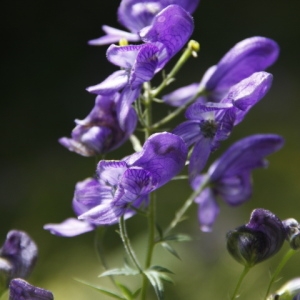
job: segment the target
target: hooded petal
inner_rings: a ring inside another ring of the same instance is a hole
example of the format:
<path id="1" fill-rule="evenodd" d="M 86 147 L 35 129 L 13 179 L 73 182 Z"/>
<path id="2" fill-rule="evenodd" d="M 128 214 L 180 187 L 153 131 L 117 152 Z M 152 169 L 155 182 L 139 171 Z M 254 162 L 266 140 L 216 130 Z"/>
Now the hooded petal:
<path id="1" fill-rule="evenodd" d="M 161 10 L 170 5 L 173 4 L 179 5 L 192 15 L 198 5 L 200 0 L 150 0 L 146 1 L 136 0 L 122 0 L 118 10 L 118 18 L 120 23 L 131 31 L 133 32 L 137 32 L 143 28 L 151 24 L 154 18 Z"/>
<path id="2" fill-rule="evenodd" d="M 69 218 L 59 224 L 56 224 L 52 223 L 44 225 L 43 229 L 48 230 L 49 230 L 51 234 L 59 236 L 68 237 L 72 237 L 88 232 L 93 231 L 96 227 L 96 226 L 84 221 L 81 221 L 74 218 Z"/>
<path id="3" fill-rule="evenodd" d="M 166 132 L 151 135 L 147 140 L 144 145 L 142 151 L 134 154 L 130 156 L 125 159 L 128 165 L 142 168 L 150 172 L 156 178 L 157 182 L 157 188 L 163 185 L 170 180 L 181 171 L 182 168 L 184 167 L 187 155 L 187 148 L 183 140 L 179 136 Z"/>
<path id="4" fill-rule="evenodd" d="M 154 16 L 164 8 L 162 2 L 163 1 L 153 0 L 146 1 L 136 0 L 122 0 L 118 10 L 118 19 L 121 24 L 127 28 L 132 32 L 136 33 L 144 27 L 149 25 L 152 23 Z"/>
<path id="5" fill-rule="evenodd" d="M 240 42 L 227 52 L 227 53 L 219 62 L 215 71 L 207 82 L 206 85 L 206 89 L 216 94 L 218 101 L 220 100 L 220 95 L 223 95 L 231 86 L 248 77 L 253 73 L 264 70 L 275 62 L 279 54 L 279 47 L 275 41 L 264 37 L 251 37 Z"/>
<path id="6" fill-rule="evenodd" d="M 268 155 L 279 150 L 283 146 L 284 142 L 283 138 L 277 135 L 271 134 L 256 134 L 242 139 L 234 144 L 216 161 L 212 164 L 208 171 L 211 181 L 217 181 L 222 179 L 222 178 L 235 176 L 247 171 L 260 167 L 264 167 L 266 164 L 264 157 Z"/>
<path id="7" fill-rule="evenodd" d="M 158 13 L 155 17 L 151 26 L 146 27 L 141 30 L 140 33 L 141 38 L 144 42 L 149 43 L 159 42 L 163 44 L 166 48 L 168 55 L 168 59 L 171 59 L 186 43 L 190 37 L 193 31 L 194 27 L 193 20 L 189 13 L 187 12 L 181 7 L 177 5 L 170 5 Z"/>

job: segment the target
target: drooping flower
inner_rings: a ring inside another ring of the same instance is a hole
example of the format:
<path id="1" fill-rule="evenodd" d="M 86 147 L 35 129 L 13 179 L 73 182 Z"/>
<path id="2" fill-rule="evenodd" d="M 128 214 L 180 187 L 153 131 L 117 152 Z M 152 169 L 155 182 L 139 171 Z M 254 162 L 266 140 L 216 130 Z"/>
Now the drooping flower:
<path id="1" fill-rule="evenodd" d="M 133 42 L 137 42 L 141 39 L 139 33 L 143 28 L 149 26 L 154 22 L 155 16 L 161 12 L 164 9 L 170 5 L 177 5 L 181 7 L 189 13 L 192 14 L 195 10 L 200 0 L 150 0 L 146 1 L 136 0 L 123 0 L 120 4 L 118 11 L 118 19 L 121 24 L 131 32 L 128 32 L 121 30 L 105 25 L 102 28 L 106 35 L 96 39 L 89 41 L 89 45 L 103 45 L 107 44 L 116 43 L 120 40 L 125 38 L 129 41 Z"/>
<path id="2" fill-rule="evenodd" d="M 53 294 L 49 291 L 42 288 L 36 287 L 30 284 L 24 280 L 19 278 L 15 279 L 14 279 L 10 282 L 9 289 L 9 300 L 52 300 L 54 299 Z"/>
<path id="3" fill-rule="evenodd" d="M 9 283 L 11 279 L 18 277 L 23 278 L 27 278 L 30 274 L 35 264 L 37 259 L 38 251 L 37 247 L 35 243 L 28 234 L 22 231 L 16 230 L 12 230 L 8 232 L 6 239 L 4 243 L 0 249 L 0 275 L 1 279 L 0 288 L 2 283 L 7 288 Z"/>
<path id="4" fill-rule="evenodd" d="M 116 223 L 123 214 L 126 219 L 135 213 L 133 207 L 139 208 L 144 205 L 147 205 L 149 194 L 171 180 L 175 175 L 179 173 L 184 166 L 187 155 L 187 149 L 185 144 L 181 138 L 176 135 L 165 132 L 152 135 L 145 143 L 141 151 L 133 154 L 120 161 L 100 161 L 97 167 L 97 179 L 90 178 L 82 182 L 77 184 L 73 201 L 73 208 L 79 220 L 66 221 L 61 224 L 51 224 L 45 225 L 45 229 L 49 230 L 54 234 L 65 236 L 72 236 L 92 230 L 97 226 L 102 225 L 110 225 Z M 80 226 L 79 222 L 84 222 Z M 71 221 L 74 225 L 73 229 Z"/>
<path id="5" fill-rule="evenodd" d="M 163 98 L 166 103 L 173 106 L 179 106 L 185 103 L 201 90 L 202 96 L 196 100 L 203 102 L 220 102 L 226 95 L 231 87 L 256 72 L 263 71 L 270 66 L 277 60 L 279 53 L 279 45 L 273 40 L 265 37 L 255 36 L 241 41 L 228 51 L 218 63 L 218 64 L 209 68 L 204 75 L 200 83 L 200 84 L 195 83 L 188 86 L 175 91 L 170 94 L 164 96 Z"/>
<path id="6" fill-rule="evenodd" d="M 252 187 L 251 174 L 252 170 L 261 167 L 266 167 L 267 163 L 265 157 L 279 150 L 284 144 L 283 138 L 277 135 L 271 134 L 257 134 L 242 139 L 235 143 L 216 160 L 209 168 L 206 174 L 197 176 L 192 183 L 192 188 L 196 190 L 205 182 L 207 187 L 196 197 L 195 201 L 198 205 L 198 217 L 202 231 L 211 231 L 214 223 L 219 213 L 219 207 L 217 203 L 217 197 L 221 198 L 228 204 L 232 206 L 240 205 L 249 199 L 252 193 Z"/>
<path id="7" fill-rule="evenodd" d="M 86 118 L 82 120 L 75 120 L 77 126 L 73 129 L 71 138 L 64 137 L 59 139 L 59 142 L 69 150 L 84 156 L 92 156 L 105 153 L 114 150 L 126 141 L 135 129 L 137 121 L 136 111 L 131 107 L 124 119 L 124 125 L 121 129 L 118 119 L 117 112 L 117 106 L 120 99 L 120 94 L 118 93 L 108 95 L 97 95 L 95 102 L 95 106 Z"/>
<path id="8" fill-rule="evenodd" d="M 195 145 L 190 158 L 189 173 L 191 182 L 201 172 L 205 165 L 211 152 L 217 149 L 221 141 L 227 139 L 231 132 L 234 126 L 241 122 L 248 111 L 259 101 L 263 98 L 268 91 L 272 83 L 272 75 L 265 72 L 258 72 L 251 75 L 251 76 L 241 81 L 237 84 L 231 87 L 226 97 L 222 99 L 220 103 L 208 102 L 204 104 L 197 102 L 191 105 L 186 111 L 185 115 L 188 120 L 177 126 L 172 132 L 182 137 L 186 143 L 188 147 Z"/>
<path id="9" fill-rule="evenodd" d="M 239 227 L 227 233 L 227 248 L 232 257 L 237 261 L 247 267 L 252 267 L 258 263 L 266 260 L 277 253 L 281 248 L 286 237 L 286 233 L 283 225 L 280 219 L 276 215 L 269 211 L 264 209 L 255 209 L 251 214 L 249 223 Z"/>

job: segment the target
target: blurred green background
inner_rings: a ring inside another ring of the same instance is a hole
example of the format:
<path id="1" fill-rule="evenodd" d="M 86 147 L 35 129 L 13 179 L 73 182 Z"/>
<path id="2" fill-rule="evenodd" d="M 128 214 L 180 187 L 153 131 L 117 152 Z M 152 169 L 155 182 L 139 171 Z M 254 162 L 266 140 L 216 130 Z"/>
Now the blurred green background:
<path id="1" fill-rule="evenodd" d="M 42 228 L 45 223 L 59 222 L 72 215 L 71 203 L 75 183 L 94 174 L 94 158 L 84 158 L 69 152 L 57 143 L 57 138 L 69 135 L 74 126 L 73 119 L 83 119 L 92 109 L 95 97 L 85 91 L 86 87 L 100 82 L 116 69 L 105 58 L 106 47 L 92 47 L 87 45 L 87 41 L 102 35 L 101 27 L 104 23 L 121 29 L 116 20 L 116 11 L 120 1 L 87 0 L 61 1 L 38 0 L 3 0 L 1 6 L 2 55 L 1 64 L 1 110 L 0 201 L 1 213 L 0 236 L 1 244 L 10 229 L 26 230 L 38 244 L 40 252 L 38 263 L 29 281 L 36 285 L 52 290 L 57 300 L 80 300 L 109 299 L 77 282 L 73 278 L 79 278 L 101 286 L 110 285 L 109 280 L 97 277 L 103 270 L 94 250 L 95 232 L 69 239 L 53 236 Z M 225 239 L 226 232 L 248 221 L 250 213 L 254 208 L 261 207 L 271 210 L 283 219 L 290 217 L 300 220 L 300 161 L 299 157 L 300 143 L 300 98 L 300 0 L 258 0 L 246 1 L 226 0 L 203 0 L 194 15 L 195 27 L 193 38 L 201 43 L 201 50 L 197 59 L 191 59 L 184 67 L 169 90 L 200 80 L 204 71 L 219 60 L 234 44 L 245 38 L 257 35 L 269 37 L 277 41 L 281 48 L 281 54 L 276 64 L 268 70 L 274 75 L 273 86 L 268 94 L 247 116 L 243 123 L 235 128 L 231 137 L 211 159 L 217 158 L 233 141 L 250 134 L 259 133 L 276 133 L 284 136 L 286 144 L 283 150 L 271 156 L 269 169 L 254 171 L 254 189 L 253 198 L 243 206 L 235 208 L 228 207 L 220 202 L 221 213 L 211 234 L 203 234 L 198 228 L 195 205 L 189 212 L 189 218 L 179 226 L 178 231 L 192 234 L 193 241 L 175 246 L 183 261 L 178 260 L 157 247 L 155 264 L 161 263 L 174 271 L 175 286 L 167 285 L 166 299 L 180 300 L 215 299 L 226 299 L 233 290 L 242 269 L 226 252 Z M 172 218 L 175 211 L 191 192 L 187 183 L 180 184 L 176 180 L 158 191 L 158 222 L 164 227 Z M 287 249 L 287 246 L 278 255 L 252 270 L 243 285 L 241 299 L 261 299 L 265 292 L 269 274 Z M 105 247 L 111 267 L 122 266 L 124 254 L 116 231 L 117 227 L 108 228 L 105 238 Z M 142 257 L 145 249 L 146 225 L 144 218 L 136 217 L 128 222 L 129 232 L 138 253 Z M 300 275 L 299 254 L 294 257 L 281 274 L 283 278 L 274 287 L 278 287 L 287 280 Z M 109 154 L 108 158 L 118 159 L 132 152 L 128 142 L 121 148 Z M 138 284 L 136 278 L 119 278 L 134 287 Z M 166 112 L 170 108 L 156 108 L 159 113 Z"/>

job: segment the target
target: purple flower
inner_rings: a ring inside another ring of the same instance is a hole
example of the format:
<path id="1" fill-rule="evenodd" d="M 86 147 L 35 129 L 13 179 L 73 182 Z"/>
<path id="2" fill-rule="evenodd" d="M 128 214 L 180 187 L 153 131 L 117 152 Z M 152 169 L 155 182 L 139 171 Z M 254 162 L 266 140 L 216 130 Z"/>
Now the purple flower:
<path id="1" fill-rule="evenodd" d="M 251 215 L 249 223 L 234 230 L 227 233 L 227 249 L 234 259 L 245 266 L 252 267 L 256 264 L 265 260 L 276 254 L 281 248 L 286 237 L 286 233 L 283 225 L 280 219 L 270 211 L 263 209 L 255 209 Z"/>
<path id="2" fill-rule="evenodd" d="M 121 24 L 131 32 L 128 32 L 110 27 L 111 26 L 104 25 L 102 28 L 106 35 L 96 39 L 89 41 L 89 45 L 102 45 L 114 43 L 119 42 L 120 39 L 127 39 L 128 41 L 135 42 L 140 40 L 139 32 L 145 27 L 151 25 L 154 21 L 157 14 L 170 5 L 173 4 L 180 6 L 189 13 L 192 14 L 196 8 L 200 0 L 155 0 L 151 1 L 131 0 L 122 0 L 118 10 L 118 19 Z"/>
<path id="3" fill-rule="evenodd" d="M 19 278 L 15 279 L 14 279 L 10 282 L 9 289 L 9 300 L 52 300 L 54 299 L 53 295 L 50 291 L 31 285 L 27 282 L 26 281 Z"/>
<path id="4" fill-rule="evenodd" d="M 234 47 L 227 52 L 217 65 L 211 67 L 207 70 L 199 84 L 192 84 L 182 89 L 177 94 L 177 91 L 163 97 L 166 103 L 173 106 L 179 106 L 185 103 L 201 90 L 206 95 L 197 99 L 197 101 L 208 102 L 220 102 L 226 95 L 231 87 L 256 72 L 263 71 L 270 66 L 277 60 L 279 53 L 279 47 L 276 42 L 268 38 L 256 36 L 243 40 L 235 45 Z"/>
<path id="5" fill-rule="evenodd" d="M 45 225 L 45 229 L 50 230 L 53 234 L 65 236 L 72 236 L 92 230 L 97 226 L 102 225 L 110 225 L 116 223 L 123 214 L 125 218 L 131 217 L 135 212 L 133 208 L 139 208 L 148 203 L 148 197 L 151 192 L 157 189 L 172 179 L 175 175 L 179 173 L 184 166 L 187 155 L 187 149 L 185 144 L 181 138 L 176 135 L 165 132 L 152 135 L 145 143 L 141 151 L 133 154 L 120 161 L 100 161 L 97 167 L 97 179 L 90 178 L 77 184 L 76 187 L 73 202 L 73 208 L 79 220 L 70 219 L 60 224 L 51 224 Z"/>
<path id="6" fill-rule="evenodd" d="M 186 11 L 179 6 L 175 5 L 170 5 L 156 16 L 153 21 L 152 25 L 144 28 L 141 34 L 143 40 L 147 43 L 140 45 L 119 46 L 111 45 L 107 51 L 107 57 L 110 62 L 122 68 L 122 70 L 116 71 L 99 84 L 87 88 L 88 92 L 100 95 L 107 95 L 121 91 L 121 95 L 117 108 L 117 113 L 120 126 L 124 129 L 125 124 L 125 119 L 130 109 L 131 105 L 139 96 L 143 83 L 151 80 L 156 73 L 161 70 L 164 66 L 184 45 L 192 33 L 194 27 L 192 18 Z"/>
<path id="7" fill-rule="evenodd" d="M 196 197 L 195 202 L 199 205 L 198 217 L 202 231 L 211 231 L 212 226 L 219 212 L 219 207 L 216 200 L 218 195 L 228 204 L 232 206 L 240 205 L 249 199 L 252 193 L 251 171 L 256 168 L 268 166 L 264 157 L 276 151 L 277 151 L 283 146 L 284 142 L 281 136 L 270 134 L 257 134 L 242 139 L 234 144 L 217 160 L 211 165 L 206 174 L 197 176 L 192 183 L 192 189 L 197 190 L 205 181 L 207 187 Z"/>
<path id="8" fill-rule="evenodd" d="M 189 173 L 191 182 L 203 169 L 211 152 L 217 149 L 221 141 L 227 139 L 231 132 L 234 126 L 241 122 L 246 114 L 259 100 L 263 98 L 270 88 L 272 81 L 272 75 L 265 72 L 258 72 L 251 75 L 251 76 L 241 81 L 237 84 L 231 87 L 226 97 L 222 99 L 220 103 L 208 102 L 204 104 L 197 102 L 191 105 L 187 110 L 185 115 L 188 120 L 177 126 L 172 132 L 182 137 L 186 143 L 188 147 L 195 145 L 190 158 Z"/>
<path id="9" fill-rule="evenodd" d="M 8 232 L 5 242 L 0 250 L 0 274 L 3 273 L 6 281 L 6 288 L 8 285 L 10 280 L 17 277 L 23 278 L 27 278 L 31 272 L 35 264 L 37 259 L 38 251 L 37 247 L 35 243 L 28 234 L 22 231 L 12 230 Z"/>
<path id="10" fill-rule="evenodd" d="M 120 97 L 119 92 L 104 96 L 97 96 L 94 107 L 88 116 L 83 120 L 77 120 L 75 121 L 77 125 L 72 132 L 72 138 L 68 138 L 64 137 L 59 139 L 59 142 L 68 149 L 84 156 L 92 156 L 108 152 L 118 147 L 125 142 L 135 129 L 137 120 L 136 114 L 133 108 L 129 108 L 127 115 L 124 118 L 124 125 L 121 129 L 117 115 L 117 107 Z"/>

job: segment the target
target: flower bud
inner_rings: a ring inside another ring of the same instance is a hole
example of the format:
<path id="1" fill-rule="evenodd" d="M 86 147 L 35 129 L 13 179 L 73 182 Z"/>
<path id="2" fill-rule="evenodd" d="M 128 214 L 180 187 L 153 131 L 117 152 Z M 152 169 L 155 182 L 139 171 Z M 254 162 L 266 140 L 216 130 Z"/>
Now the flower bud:
<path id="1" fill-rule="evenodd" d="M 277 253 L 281 248 L 286 237 L 286 233 L 283 225 L 280 219 L 275 215 L 269 211 L 264 209 L 255 209 L 252 213 L 248 224 L 239 227 L 234 230 L 227 233 L 227 248 L 232 257 L 240 263 L 247 267 L 251 267 L 256 264 L 265 260 Z"/>
<path id="2" fill-rule="evenodd" d="M 24 278 L 28 277 L 32 270 L 35 264 L 37 257 L 38 251 L 37 247 L 35 243 L 27 233 L 17 230 L 13 230 L 8 233 L 6 239 L 0 251 L 0 279 L 2 276 L 3 282 L 6 281 L 5 286 L 7 287 L 10 280 L 17 277 Z"/>
<path id="3" fill-rule="evenodd" d="M 289 219 L 282 221 L 282 222 L 287 234 L 287 239 L 292 249 L 296 250 L 300 249 L 300 225 L 297 220 L 293 219 L 294 218 L 289 218 Z"/>
<path id="4" fill-rule="evenodd" d="M 9 300 L 21 300 L 19 299 L 26 300 L 52 300 L 54 299 L 53 294 L 49 291 L 29 284 L 29 283 L 22 279 L 18 278 L 11 280 L 9 287 Z"/>

